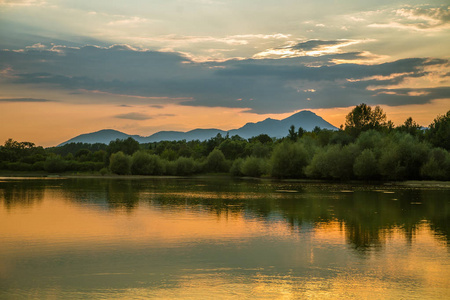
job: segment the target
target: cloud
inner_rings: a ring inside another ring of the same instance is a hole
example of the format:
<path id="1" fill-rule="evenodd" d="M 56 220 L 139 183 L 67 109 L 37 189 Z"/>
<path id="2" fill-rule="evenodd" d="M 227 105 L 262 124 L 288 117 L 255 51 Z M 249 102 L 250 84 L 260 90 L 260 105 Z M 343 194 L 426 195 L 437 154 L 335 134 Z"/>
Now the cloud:
<path id="1" fill-rule="evenodd" d="M 0 98 L 0 102 L 15 102 L 19 103 L 28 102 L 57 102 L 54 100 L 45 99 L 29 98 Z"/>
<path id="2" fill-rule="evenodd" d="M 132 120 L 146 120 L 154 118 L 150 116 L 145 114 L 139 113 L 133 112 L 135 113 L 130 113 L 115 115 L 114 117 L 116 118 Z"/>
<path id="3" fill-rule="evenodd" d="M 342 48 L 357 44 L 364 43 L 371 40 L 306 40 L 298 43 L 294 42 L 282 47 L 275 48 L 271 48 L 256 54 L 253 57 L 257 59 L 264 58 L 287 58 L 291 57 L 314 56 L 318 56 L 334 54 L 345 53 L 340 49 Z"/>
<path id="4" fill-rule="evenodd" d="M 148 23 L 153 21 L 145 18 L 136 17 L 135 15 L 135 17 L 119 19 L 120 20 L 111 21 L 107 23 L 107 25 L 112 26 L 136 26 Z"/>
<path id="5" fill-rule="evenodd" d="M 439 31 L 450 28 L 450 6 L 438 6 L 421 5 L 417 6 L 407 6 L 391 11 L 392 12 L 387 11 L 386 14 L 391 15 L 388 22 L 375 22 L 368 25 L 368 27 L 377 28 L 391 28 L 414 31 Z"/>
<path id="6" fill-rule="evenodd" d="M 7 75 L 0 73 L 0 81 L 18 89 L 24 86 L 45 89 L 65 89 L 68 93 L 81 92 L 91 103 L 108 102 L 119 105 L 146 105 L 158 108 L 168 103 L 176 103 L 188 106 L 223 107 L 242 108 L 255 113 L 281 113 L 310 108 L 346 107 L 362 103 L 396 105 L 415 103 L 426 103 L 435 99 L 450 98 L 449 91 L 441 86 L 425 86 L 407 85 L 408 81 L 425 79 L 433 75 L 440 80 L 447 80 L 450 67 L 449 61 L 444 59 L 411 58 L 381 63 L 351 63 L 347 62 L 365 59 L 364 52 L 343 52 L 343 46 L 355 40 L 308 40 L 290 45 L 293 50 L 310 52 L 337 47 L 339 53 L 331 52 L 315 56 L 303 56 L 272 59 L 237 59 L 220 62 L 196 62 L 177 52 L 161 52 L 136 49 L 125 45 L 106 47 L 89 46 L 77 48 L 59 46 L 30 48 L 19 51 L 0 50 L 0 69 L 8 69 Z M 136 113 L 116 115 L 121 119 L 146 120 L 152 116 Z"/>
<path id="7" fill-rule="evenodd" d="M 41 6 L 46 4 L 47 2 L 48 1 L 38 0 L 0 0 L 0 6 L 4 5 L 5 6 Z"/>

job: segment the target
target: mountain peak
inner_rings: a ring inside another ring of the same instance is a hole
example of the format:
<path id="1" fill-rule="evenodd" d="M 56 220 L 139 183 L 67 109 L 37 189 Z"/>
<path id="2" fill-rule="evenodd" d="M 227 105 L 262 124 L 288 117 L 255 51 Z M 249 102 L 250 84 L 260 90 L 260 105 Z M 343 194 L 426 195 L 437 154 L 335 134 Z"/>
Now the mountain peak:
<path id="1" fill-rule="evenodd" d="M 338 129 L 313 112 L 307 110 L 302 110 L 284 119 L 278 120 L 270 118 L 254 123 L 247 123 L 240 128 L 228 131 L 230 136 L 237 135 L 247 139 L 262 134 L 266 134 L 272 137 L 279 138 L 287 136 L 290 126 L 294 125 L 297 129 L 300 127 L 307 131 L 312 131 L 316 126 L 325 129 L 336 130 Z M 131 137 L 141 143 L 156 142 L 166 140 L 206 140 L 216 136 L 218 132 L 225 136 L 227 132 L 217 129 L 195 129 L 187 132 L 167 131 L 161 131 L 147 137 L 135 135 L 129 135 L 113 129 L 104 129 L 92 133 L 82 134 L 59 145 L 75 142 L 90 143 L 102 143 L 109 144 L 109 142 L 118 139 L 124 139 Z"/>

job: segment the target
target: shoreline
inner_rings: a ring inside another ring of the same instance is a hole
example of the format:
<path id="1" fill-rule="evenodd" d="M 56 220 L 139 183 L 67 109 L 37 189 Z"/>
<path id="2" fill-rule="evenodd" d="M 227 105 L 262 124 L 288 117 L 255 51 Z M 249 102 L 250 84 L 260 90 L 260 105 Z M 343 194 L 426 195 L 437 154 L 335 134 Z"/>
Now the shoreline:
<path id="1" fill-rule="evenodd" d="M 248 180 L 271 181 L 276 181 L 298 183 L 318 183 L 341 184 L 371 184 L 402 187 L 421 188 L 431 187 L 450 188 L 450 181 L 422 180 L 390 181 L 374 180 L 370 181 L 358 180 L 354 180 L 343 181 L 339 180 L 333 181 L 334 180 L 302 179 L 280 179 L 268 177 L 264 177 L 260 178 L 256 177 L 234 177 L 225 173 L 202 174 L 190 176 L 177 176 L 155 175 L 120 175 L 110 174 L 106 175 L 96 174 L 55 174 L 40 172 L 0 172 L 0 180 L 15 179 L 125 179 L 129 180 L 146 179 L 209 179 Z"/>

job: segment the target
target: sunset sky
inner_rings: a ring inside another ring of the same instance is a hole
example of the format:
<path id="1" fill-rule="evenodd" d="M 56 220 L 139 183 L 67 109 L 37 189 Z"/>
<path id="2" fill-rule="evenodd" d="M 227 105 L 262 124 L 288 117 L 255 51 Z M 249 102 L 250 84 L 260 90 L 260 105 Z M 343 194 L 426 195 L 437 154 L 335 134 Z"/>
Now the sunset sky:
<path id="1" fill-rule="evenodd" d="M 132 134 L 147 136 L 161 130 L 187 131 L 196 128 L 236 129 L 247 123 L 271 118 L 280 119 L 304 109 L 311 110 L 337 127 L 345 122 L 345 115 L 357 104 L 381 105 L 390 120 L 399 125 L 410 116 L 422 126 L 428 126 L 437 115 L 446 113 L 450 108 L 450 8 L 447 1 L 378 1 L 228 0 L 134 0 L 120 1 L 98 0 L 0 0 L 0 145 L 9 138 L 51 147 L 80 134 L 109 128 Z"/>

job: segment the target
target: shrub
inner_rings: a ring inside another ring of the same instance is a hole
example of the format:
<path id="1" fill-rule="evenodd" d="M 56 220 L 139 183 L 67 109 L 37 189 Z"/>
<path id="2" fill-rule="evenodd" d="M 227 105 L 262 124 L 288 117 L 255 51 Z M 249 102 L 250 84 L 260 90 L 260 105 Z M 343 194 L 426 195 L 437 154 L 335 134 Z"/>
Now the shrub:
<path id="1" fill-rule="evenodd" d="M 111 172 L 120 175 L 125 175 L 130 174 L 131 166 L 131 158 L 129 155 L 125 155 L 124 153 L 120 151 L 111 155 L 110 160 L 110 165 L 109 165 Z"/>
<path id="2" fill-rule="evenodd" d="M 252 156 L 250 156 L 245 159 L 242 164 L 241 169 L 242 174 L 246 176 L 257 177 L 259 177 L 267 172 L 267 164 L 265 160 L 261 158 Z"/>
<path id="3" fill-rule="evenodd" d="M 304 168 L 308 165 L 309 157 L 308 153 L 302 144 L 286 141 L 276 146 L 276 147 L 273 151 L 271 159 L 272 168 L 271 169 L 271 175 L 275 177 L 282 178 L 299 178 L 304 177 Z"/>
<path id="4" fill-rule="evenodd" d="M 450 110 L 445 115 L 437 117 L 429 127 L 429 128 L 426 132 L 426 139 L 436 147 L 441 147 L 445 149 L 450 151 Z"/>
<path id="5" fill-rule="evenodd" d="M 224 155 L 219 149 L 216 148 L 212 151 L 211 151 L 206 160 L 205 169 L 210 172 L 227 172 L 229 171 L 229 167 Z"/>
<path id="6" fill-rule="evenodd" d="M 374 130 L 369 130 L 361 133 L 359 137 L 357 138 L 356 143 L 361 149 L 362 150 L 369 149 L 373 149 L 380 146 L 382 142 L 381 142 L 383 138 L 382 134 L 378 131 Z"/>
<path id="7" fill-rule="evenodd" d="M 138 151 L 133 154 L 131 161 L 131 173 L 137 175 L 162 175 L 164 172 L 164 167 L 162 162 L 159 156 L 155 155 L 151 155 L 144 151 Z"/>
<path id="8" fill-rule="evenodd" d="M 164 172 L 165 175 L 170 175 L 174 176 L 177 175 L 177 166 L 175 161 L 161 160 L 162 164 L 163 164 Z"/>
<path id="9" fill-rule="evenodd" d="M 32 169 L 32 164 L 21 162 L 9 162 L 11 163 L 7 163 L 7 167 L 9 170 L 16 171 L 31 171 Z"/>
<path id="10" fill-rule="evenodd" d="M 106 168 L 101 168 L 103 169 L 99 169 L 101 170 L 99 171 L 102 176 L 103 176 L 109 173 L 108 169 Z"/>
<path id="11" fill-rule="evenodd" d="M 44 166 L 44 170 L 48 172 L 53 173 L 61 172 L 65 171 L 67 166 L 67 162 L 59 155 L 55 155 L 51 156 L 48 156 L 45 161 Z"/>
<path id="12" fill-rule="evenodd" d="M 427 158 L 430 149 L 428 144 L 421 142 L 416 138 L 406 133 L 397 133 L 390 137 L 390 141 L 383 147 L 379 161 L 380 172 L 386 179 L 395 180 L 416 179 L 420 178 L 420 171 Z"/>
<path id="13" fill-rule="evenodd" d="M 173 163 L 175 163 L 176 175 L 182 176 L 189 175 L 196 173 L 197 169 L 196 163 L 193 158 L 180 157 Z"/>
<path id="14" fill-rule="evenodd" d="M 358 178 L 365 179 L 374 179 L 379 175 L 378 168 L 377 160 L 374 153 L 371 149 L 365 149 L 355 160 L 353 167 L 354 173 Z"/>
<path id="15" fill-rule="evenodd" d="M 241 176 L 245 175 L 241 171 L 244 160 L 245 159 L 239 158 L 235 160 L 234 161 L 230 169 L 230 174 L 233 176 Z"/>
<path id="16" fill-rule="evenodd" d="M 440 148 L 432 149 L 428 158 L 428 159 L 422 167 L 421 172 L 422 177 L 426 179 L 443 180 L 450 180 L 450 153 L 444 149 Z"/>
<path id="17" fill-rule="evenodd" d="M 45 161 L 37 161 L 39 162 L 35 162 L 32 166 L 32 170 L 35 171 L 41 171 L 45 170 Z"/>
<path id="18" fill-rule="evenodd" d="M 351 144 L 343 147 L 339 145 L 333 145 L 318 152 L 313 158 L 310 165 L 305 170 L 308 177 L 317 178 L 346 179 L 349 179 L 353 177 L 353 165 L 356 158 L 360 152 L 358 145 Z"/>

